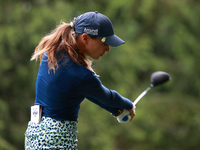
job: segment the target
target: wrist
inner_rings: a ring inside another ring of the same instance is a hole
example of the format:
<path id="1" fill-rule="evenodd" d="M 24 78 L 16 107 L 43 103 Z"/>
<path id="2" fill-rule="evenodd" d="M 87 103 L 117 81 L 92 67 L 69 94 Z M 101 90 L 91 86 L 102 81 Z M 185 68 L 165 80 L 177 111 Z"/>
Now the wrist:
<path id="1" fill-rule="evenodd" d="M 122 113 L 123 113 L 124 109 L 118 109 L 117 112 L 113 113 L 112 112 L 113 116 L 117 117 L 118 116 Z"/>

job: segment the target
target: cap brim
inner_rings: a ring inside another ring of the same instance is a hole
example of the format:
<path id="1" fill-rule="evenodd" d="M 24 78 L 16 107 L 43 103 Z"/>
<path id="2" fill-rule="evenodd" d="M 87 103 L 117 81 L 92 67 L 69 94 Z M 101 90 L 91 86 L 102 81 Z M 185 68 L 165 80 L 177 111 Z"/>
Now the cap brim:
<path id="1" fill-rule="evenodd" d="M 111 35 L 113 36 L 106 36 L 105 39 L 106 37 L 105 42 L 105 43 L 113 47 L 115 47 L 125 43 L 122 39 L 115 35 Z M 99 37 L 99 38 L 101 41 L 104 37 Z"/>

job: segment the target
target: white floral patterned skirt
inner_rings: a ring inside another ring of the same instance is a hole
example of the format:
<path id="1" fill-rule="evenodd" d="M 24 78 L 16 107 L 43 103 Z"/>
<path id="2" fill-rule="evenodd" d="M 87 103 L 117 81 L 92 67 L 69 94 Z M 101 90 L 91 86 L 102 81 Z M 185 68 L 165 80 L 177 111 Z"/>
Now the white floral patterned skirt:
<path id="1" fill-rule="evenodd" d="M 78 148 L 78 144 L 77 135 L 78 133 L 77 128 L 78 122 L 76 121 L 61 121 L 53 119 L 49 117 L 42 117 L 42 119 L 40 123 L 36 123 L 30 122 L 28 123 L 28 127 L 25 133 L 25 150 L 33 150 L 48 149 L 73 150 L 77 150 Z"/>

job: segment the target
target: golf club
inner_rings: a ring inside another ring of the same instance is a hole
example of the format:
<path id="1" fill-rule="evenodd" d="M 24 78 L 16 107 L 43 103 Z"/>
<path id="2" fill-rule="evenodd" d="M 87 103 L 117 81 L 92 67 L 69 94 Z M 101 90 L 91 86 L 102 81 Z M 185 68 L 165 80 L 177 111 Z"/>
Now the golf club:
<path id="1" fill-rule="evenodd" d="M 159 71 L 152 73 L 150 78 L 150 82 L 151 82 L 149 87 L 141 93 L 133 103 L 135 106 L 143 96 L 146 95 L 146 94 L 150 89 L 154 87 L 162 84 L 168 81 L 169 79 L 170 81 L 170 75 L 167 73 L 162 71 Z M 124 123 L 128 122 L 131 118 L 130 113 L 129 115 L 129 111 L 124 109 L 122 113 L 118 116 L 117 117 L 118 122 L 123 123 Z"/>

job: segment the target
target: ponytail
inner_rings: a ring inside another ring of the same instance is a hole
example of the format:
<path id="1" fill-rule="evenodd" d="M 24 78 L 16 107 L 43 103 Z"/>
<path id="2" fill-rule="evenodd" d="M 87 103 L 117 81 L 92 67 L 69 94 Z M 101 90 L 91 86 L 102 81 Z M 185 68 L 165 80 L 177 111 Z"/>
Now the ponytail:
<path id="1" fill-rule="evenodd" d="M 76 41 L 80 35 L 72 32 L 72 27 L 73 29 L 72 22 L 70 24 L 63 22 L 58 27 L 49 34 L 43 37 L 39 44 L 35 49 L 33 56 L 31 57 L 31 61 L 34 60 L 38 61 L 38 57 L 40 58 L 40 62 L 42 61 L 42 57 L 46 52 L 48 59 L 48 65 L 49 69 L 53 69 L 55 74 L 55 71 L 57 66 L 56 55 L 56 51 L 59 50 L 63 50 L 67 51 L 70 56 L 74 62 L 75 62 L 86 67 L 90 70 L 94 72 L 91 66 L 91 61 L 86 58 L 84 54 L 83 55 L 76 45 Z"/>

